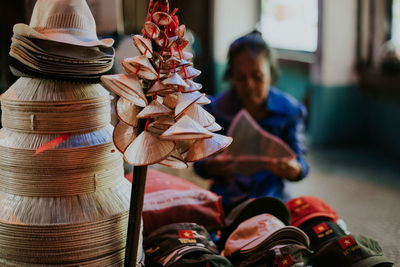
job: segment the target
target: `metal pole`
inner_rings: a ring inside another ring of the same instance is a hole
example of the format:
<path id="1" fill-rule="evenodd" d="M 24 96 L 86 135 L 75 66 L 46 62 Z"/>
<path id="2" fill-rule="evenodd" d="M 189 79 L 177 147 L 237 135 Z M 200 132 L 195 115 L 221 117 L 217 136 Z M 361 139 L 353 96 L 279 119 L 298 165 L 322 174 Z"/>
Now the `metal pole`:
<path id="1" fill-rule="evenodd" d="M 135 166 L 133 169 L 132 186 L 131 193 L 127 235 L 125 253 L 125 258 L 124 267 L 136 267 L 136 262 L 139 255 L 137 255 L 139 244 L 141 221 L 143 205 L 145 188 L 147 171 L 147 166 Z M 144 130 L 145 120 L 139 120 L 138 131 L 138 135 Z"/>

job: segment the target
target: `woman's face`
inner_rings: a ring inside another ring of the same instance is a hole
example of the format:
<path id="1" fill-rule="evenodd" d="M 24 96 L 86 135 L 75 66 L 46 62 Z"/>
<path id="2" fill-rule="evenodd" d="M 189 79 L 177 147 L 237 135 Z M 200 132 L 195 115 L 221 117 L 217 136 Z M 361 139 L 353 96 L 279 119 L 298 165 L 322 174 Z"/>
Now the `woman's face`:
<path id="1" fill-rule="evenodd" d="M 246 49 L 234 57 L 232 63 L 232 81 L 240 101 L 245 108 L 254 108 L 255 106 L 259 107 L 264 104 L 268 94 L 271 82 L 271 76 L 269 63 L 263 53 L 255 53 Z"/>

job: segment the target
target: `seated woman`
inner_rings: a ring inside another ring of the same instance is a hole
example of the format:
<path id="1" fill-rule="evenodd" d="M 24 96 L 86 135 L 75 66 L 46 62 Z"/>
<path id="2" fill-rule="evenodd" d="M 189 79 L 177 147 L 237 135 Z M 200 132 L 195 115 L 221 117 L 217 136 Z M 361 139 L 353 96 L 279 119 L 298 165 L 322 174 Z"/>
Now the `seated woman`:
<path id="1" fill-rule="evenodd" d="M 304 119 L 307 113 L 305 107 L 291 96 L 279 91 L 271 85 L 277 80 L 277 66 L 270 49 L 259 32 L 254 31 L 234 41 L 229 48 L 227 69 L 224 78 L 232 83 L 232 87 L 228 90 L 215 96 L 211 104 L 205 107 L 216 119 L 217 123 L 223 127 L 224 131 L 228 129 L 234 117 L 242 108 L 246 109 L 262 128 L 285 141 L 298 156 L 292 160 L 282 160 L 266 164 L 265 168 L 250 175 L 243 174 L 236 166 L 234 160 L 220 155 L 206 159 L 195 164 L 195 170 L 201 177 L 214 179 L 210 190 L 222 196 L 224 208 L 226 212 L 239 203 L 249 198 L 264 196 L 271 196 L 286 201 L 291 198 L 284 186 L 287 181 L 297 181 L 305 177 L 308 172 L 308 165 L 304 157 L 305 152 L 304 135 Z"/>

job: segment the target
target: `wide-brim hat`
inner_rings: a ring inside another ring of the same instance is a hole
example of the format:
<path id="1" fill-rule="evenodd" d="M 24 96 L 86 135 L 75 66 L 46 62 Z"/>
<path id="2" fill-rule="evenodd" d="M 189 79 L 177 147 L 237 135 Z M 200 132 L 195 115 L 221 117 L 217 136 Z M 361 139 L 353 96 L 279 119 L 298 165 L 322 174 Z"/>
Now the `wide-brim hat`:
<path id="1" fill-rule="evenodd" d="M 29 25 L 23 24 L 21 23 L 15 24 L 13 30 L 15 34 L 21 35 L 26 37 L 47 40 L 80 46 L 91 47 L 98 46 L 111 47 L 115 41 L 111 38 L 99 40 L 96 33 L 96 24 L 92 14 L 85 0 L 38 0 L 33 10 L 31 20 Z"/>

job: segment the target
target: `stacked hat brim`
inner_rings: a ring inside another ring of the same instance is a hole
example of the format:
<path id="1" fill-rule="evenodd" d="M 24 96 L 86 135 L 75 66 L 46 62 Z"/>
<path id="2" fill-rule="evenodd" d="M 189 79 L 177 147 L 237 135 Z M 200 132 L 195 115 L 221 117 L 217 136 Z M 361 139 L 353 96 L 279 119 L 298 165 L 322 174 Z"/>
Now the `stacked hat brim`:
<path id="1" fill-rule="evenodd" d="M 284 203 L 280 200 L 272 197 L 261 197 L 254 199 L 250 199 L 242 203 L 234 208 L 228 215 L 225 220 L 226 227 L 222 231 L 221 237 L 217 244 L 221 250 L 225 245 L 225 243 L 230 234 L 244 221 L 260 214 L 267 213 L 275 216 L 286 225 L 290 225 L 290 214 L 288 209 Z"/>
<path id="2" fill-rule="evenodd" d="M 114 58 L 113 39 L 98 40 L 96 33 L 96 25 L 88 6 L 77 0 L 73 5 L 69 3 L 61 4 L 47 3 L 36 5 L 33 11 L 31 20 L 29 25 L 23 24 L 15 24 L 13 30 L 14 34 L 12 40 L 10 52 L 10 66 L 13 73 L 18 76 L 41 77 L 66 80 L 81 80 L 93 82 L 98 81 L 101 75 L 108 72 L 112 67 Z M 79 8 L 79 12 L 75 11 Z"/>

